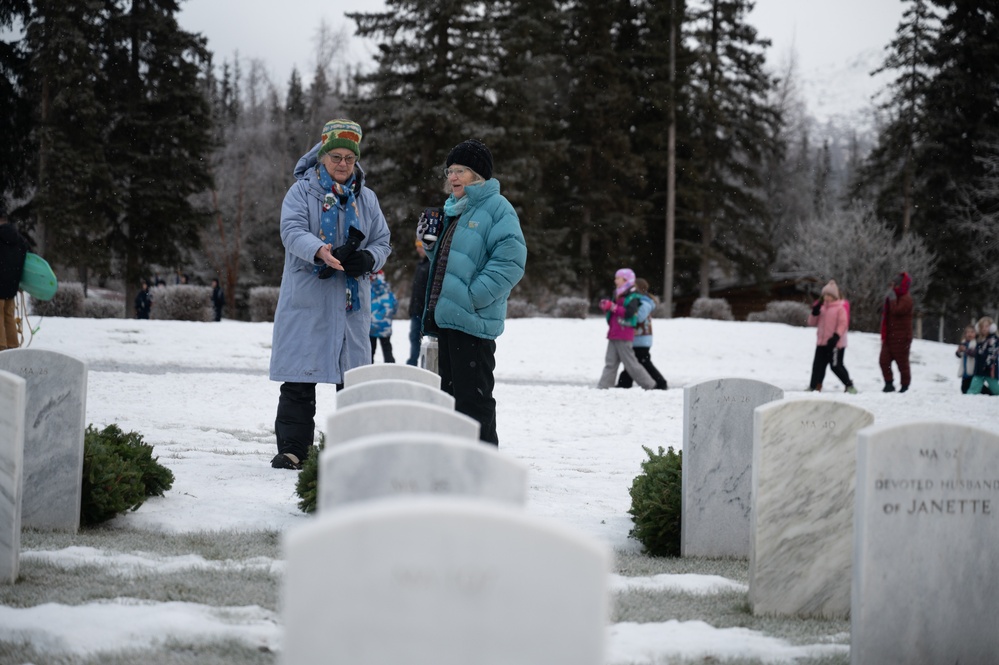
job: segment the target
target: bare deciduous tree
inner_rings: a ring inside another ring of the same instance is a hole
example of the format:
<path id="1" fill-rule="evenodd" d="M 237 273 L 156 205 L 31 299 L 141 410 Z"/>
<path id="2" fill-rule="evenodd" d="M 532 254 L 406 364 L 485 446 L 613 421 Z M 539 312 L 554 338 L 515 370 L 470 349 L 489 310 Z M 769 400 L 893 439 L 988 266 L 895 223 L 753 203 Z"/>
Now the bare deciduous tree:
<path id="1" fill-rule="evenodd" d="M 930 284 L 938 260 L 921 239 L 910 234 L 898 239 L 888 224 L 876 218 L 872 210 L 856 204 L 846 209 L 835 210 L 823 217 L 804 220 L 798 225 L 793 238 L 779 250 L 778 265 L 783 269 L 811 274 L 821 281 L 835 279 L 851 304 L 851 329 L 876 332 L 880 324 L 880 314 L 892 277 L 903 270 L 912 276 L 912 294 L 918 311 L 923 296 Z"/>

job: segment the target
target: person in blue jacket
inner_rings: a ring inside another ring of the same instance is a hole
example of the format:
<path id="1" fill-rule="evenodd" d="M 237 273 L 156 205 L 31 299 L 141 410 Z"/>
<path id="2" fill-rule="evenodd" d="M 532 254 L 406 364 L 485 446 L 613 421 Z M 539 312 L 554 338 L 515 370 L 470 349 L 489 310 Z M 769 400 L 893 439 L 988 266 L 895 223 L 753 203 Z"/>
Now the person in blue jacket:
<path id="1" fill-rule="evenodd" d="M 382 270 L 370 274 L 371 289 L 372 317 L 370 332 L 372 363 L 374 362 L 378 342 L 381 341 L 384 363 L 395 363 L 391 340 L 393 321 L 397 308 L 397 300 Z"/>
<path id="2" fill-rule="evenodd" d="M 500 183 L 493 177 L 493 160 L 490 150 L 480 141 L 470 139 L 455 145 L 446 158 L 445 176 L 450 194 L 443 206 L 443 219 L 433 239 L 426 234 L 432 219 L 425 212 L 417 226 L 417 237 L 423 244 L 431 260 L 423 320 L 424 334 L 438 337 L 438 366 L 442 389 L 455 397 L 455 409 L 480 422 L 480 440 L 499 446 L 494 395 L 495 339 L 503 332 L 509 295 L 525 273 L 527 250 L 518 215 L 507 199 L 500 194 Z"/>
<path id="3" fill-rule="evenodd" d="M 372 362 L 369 336 L 371 319 L 370 282 L 365 276 L 382 268 L 391 251 L 389 230 L 375 193 L 364 185 L 364 172 L 357 163 L 362 132 L 359 124 L 347 119 L 333 119 L 324 125 L 320 143 L 298 161 L 294 173 L 296 181 L 286 193 L 281 212 L 280 235 L 286 251 L 279 297 L 275 314 L 269 379 L 282 382 L 275 423 L 278 454 L 270 461 L 273 468 L 300 469 L 314 440 L 317 383 L 330 383 L 342 388 L 344 374 L 351 369 Z"/>

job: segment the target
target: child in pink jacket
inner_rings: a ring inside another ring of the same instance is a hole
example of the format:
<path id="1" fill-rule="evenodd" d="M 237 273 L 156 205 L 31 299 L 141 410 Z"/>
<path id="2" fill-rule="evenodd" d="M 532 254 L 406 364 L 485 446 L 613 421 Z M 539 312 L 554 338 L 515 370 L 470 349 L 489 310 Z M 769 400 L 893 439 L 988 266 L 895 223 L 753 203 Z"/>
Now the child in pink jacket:
<path id="1" fill-rule="evenodd" d="M 834 374 L 844 383 L 846 392 L 852 394 L 857 392 L 844 365 L 845 350 L 847 343 L 847 333 L 849 322 L 849 304 L 841 295 L 835 280 L 831 280 L 823 287 L 820 299 L 815 302 L 808 320 L 808 325 L 817 327 L 817 345 L 814 358 L 809 391 L 821 391 L 827 365 L 830 366 Z"/>
<path id="2" fill-rule="evenodd" d="M 637 313 L 640 303 L 640 296 L 635 289 L 635 274 L 631 269 L 622 268 L 615 275 L 615 289 L 613 299 L 603 299 L 600 303 L 601 308 L 606 314 L 609 329 L 607 334 L 608 345 L 605 357 L 605 365 L 597 387 L 601 389 L 607 389 L 614 385 L 619 364 L 623 364 L 629 375 L 643 388 L 647 390 L 656 388 L 656 382 L 636 358 L 632 344 L 637 324 Z"/>

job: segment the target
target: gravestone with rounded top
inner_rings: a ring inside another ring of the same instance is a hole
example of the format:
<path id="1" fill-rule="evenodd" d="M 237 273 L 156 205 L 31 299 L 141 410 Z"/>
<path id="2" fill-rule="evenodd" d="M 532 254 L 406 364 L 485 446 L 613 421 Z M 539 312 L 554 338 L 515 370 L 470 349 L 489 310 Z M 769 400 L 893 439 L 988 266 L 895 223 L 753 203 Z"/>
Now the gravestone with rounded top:
<path id="1" fill-rule="evenodd" d="M 776 386 L 757 380 L 738 378 L 721 378 L 684 387 L 681 548 L 681 555 L 714 558 L 748 558 L 750 548 L 751 470 L 753 451 L 753 420 L 755 407 L 783 399 L 784 391 Z"/>
<path id="2" fill-rule="evenodd" d="M 14 583 L 18 577 L 23 484 L 23 454 L 26 382 L 22 377 L 0 370 L 0 581 Z"/>
<path id="3" fill-rule="evenodd" d="M 0 353 L 0 369 L 22 377 L 26 380 L 23 474 L 22 526 L 46 530 L 77 531 L 80 523 L 87 383 L 87 365 L 74 357 L 53 351 L 32 349 L 12 349 Z"/>
<path id="4" fill-rule="evenodd" d="M 754 416 L 754 442 L 749 580 L 749 600 L 753 614 L 799 617 L 847 618 L 849 614 L 857 431 L 873 423 L 874 414 L 850 404 L 827 400 L 808 399 L 776 402 L 757 407 Z"/>
<path id="5" fill-rule="evenodd" d="M 607 585 L 611 558 L 605 546 L 565 526 L 497 502 L 455 497 L 408 496 L 354 504 L 318 515 L 313 521 L 287 531 L 282 542 L 287 566 L 283 582 L 281 607 L 285 633 L 280 662 L 286 665 L 327 662 L 372 665 L 553 665 L 604 665 L 604 648 L 609 612 Z"/>
<path id="6" fill-rule="evenodd" d="M 341 390 L 336 393 L 336 405 L 338 409 L 373 401 L 386 400 L 408 400 L 454 409 L 455 400 L 453 396 L 435 387 L 429 385 L 408 380 L 394 379 L 380 379 L 357 383 Z"/>
<path id="7" fill-rule="evenodd" d="M 889 662 L 923 665 L 946 663 L 994 663 L 999 657 L 999 563 L 999 433 L 954 423 L 924 422 L 868 428 L 859 433 L 851 617 L 851 661 L 853 665 L 878 665 Z"/>
<path id="8" fill-rule="evenodd" d="M 412 381 L 440 389 L 440 376 L 432 371 L 419 367 L 402 364 L 388 363 L 362 365 L 347 371 L 344 375 L 344 387 L 347 388 L 366 381 L 391 379 Z"/>
<path id="9" fill-rule="evenodd" d="M 441 434 L 401 431 L 353 439 L 345 445 L 326 447 L 320 455 L 318 506 L 320 512 L 356 502 L 405 494 L 457 495 L 491 499 L 523 506 L 527 500 L 527 468 L 525 464 L 499 451 L 494 447 L 471 439 Z"/>
<path id="10" fill-rule="evenodd" d="M 337 410 L 328 417 L 326 438 L 329 445 L 341 444 L 362 436 L 403 431 L 439 433 L 479 441 L 480 424 L 470 417 L 447 408 L 405 400 L 384 400 L 356 405 Z"/>

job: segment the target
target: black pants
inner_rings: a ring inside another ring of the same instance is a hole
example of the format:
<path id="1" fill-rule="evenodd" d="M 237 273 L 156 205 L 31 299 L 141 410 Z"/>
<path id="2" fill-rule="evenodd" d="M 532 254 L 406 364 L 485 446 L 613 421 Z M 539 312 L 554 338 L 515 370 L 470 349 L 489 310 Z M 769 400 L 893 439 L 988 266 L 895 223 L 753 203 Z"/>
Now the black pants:
<path id="1" fill-rule="evenodd" d="M 825 346 L 817 346 L 813 362 L 812 374 L 809 389 L 819 389 L 822 385 L 827 367 L 831 368 L 833 372 L 843 383 L 847 388 L 853 385 L 848 372 L 844 364 L 845 348 L 831 349 Z"/>
<path id="2" fill-rule="evenodd" d="M 301 461 L 306 459 L 314 440 L 316 404 L 316 383 L 302 383 L 286 382 L 281 385 L 275 425 L 278 454 L 291 453 Z M 338 391 L 343 388 L 343 384 L 335 384 Z"/>
<path id="3" fill-rule="evenodd" d="M 381 343 L 384 363 L 395 363 L 390 337 L 381 337 L 371 336 L 370 338 L 372 355 L 372 363 L 374 363 L 376 350 L 379 340 Z"/>
<path id="4" fill-rule="evenodd" d="M 286 382 L 281 385 L 275 426 L 278 454 L 289 453 L 294 455 L 301 461 L 305 460 L 313 443 L 315 426 L 314 418 L 316 411 L 316 383 L 298 383 Z"/>
<path id="5" fill-rule="evenodd" d="M 480 440 L 499 446 L 496 428 L 495 400 L 493 396 L 495 360 L 495 341 L 476 337 L 456 330 L 440 329 L 438 333 L 438 368 L 441 379 L 441 389 L 455 397 L 455 410 L 473 418 L 480 423 Z"/>
<path id="6" fill-rule="evenodd" d="M 646 370 L 656 383 L 656 389 L 666 390 L 668 385 L 666 380 L 654 365 L 651 359 L 651 349 L 648 347 L 633 347 L 636 358 L 639 362 Z M 626 370 L 623 370 L 619 376 L 616 387 L 621 388 L 631 388 L 633 385 L 633 379 Z"/>

